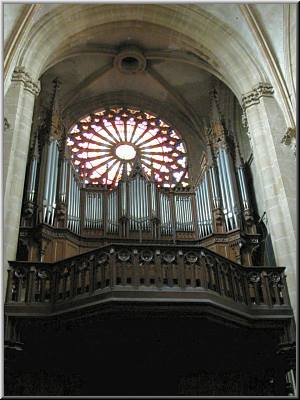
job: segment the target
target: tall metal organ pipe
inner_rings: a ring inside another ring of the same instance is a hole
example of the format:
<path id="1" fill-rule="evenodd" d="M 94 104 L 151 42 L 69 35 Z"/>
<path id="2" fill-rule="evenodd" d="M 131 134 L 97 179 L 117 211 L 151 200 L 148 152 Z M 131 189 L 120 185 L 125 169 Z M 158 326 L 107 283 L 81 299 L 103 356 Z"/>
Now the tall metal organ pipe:
<path id="1" fill-rule="evenodd" d="M 33 156 L 33 157 L 30 163 L 29 178 L 28 183 L 27 196 L 27 200 L 29 201 L 33 201 L 34 199 L 35 191 L 36 175 L 37 171 L 37 167 L 38 161 L 36 156 Z"/>
<path id="2" fill-rule="evenodd" d="M 57 147 L 56 150 L 55 154 L 54 171 L 54 177 L 52 194 L 51 201 L 51 225 L 55 224 L 54 223 L 54 215 L 56 207 L 56 201 L 57 185 L 58 171 L 58 167 L 59 151 Z"/>
<path id="3" fill-rule="evenodd" d="M 55 205 L 56 191 L 57 178 L 58 168 L 58 160 L 59 152 L 58 148 L 57 141 L 51 141 L 48 147 L 47 161 L 46 170 L 45 183 L 43 195 L 43 206 L 44 210 L 43 215 L 43 221 L 49 224 L 53 224 L 54 219 L 54 215 L 56 204 Z"/>
<path id="4" fill-rule="evenodd" d="M 114 190 L 109 194 L 108 199 L 108 232 L 111 233 L 116 233 L 118 230 L 118 217 L 117 198 L 117 192 L 118 191 Z"/>
<path id="5" fill-rule="evenodd" d="M 212 213 L 211 208 L 209 191 L 208 184 L 208 171 L 205 171 L 203 176 L 195 191 L 196 199 L 196 204 L 197 222 L 199 230 L 200 237 L 208 235 L 212 233 Z"/>
<path id="6" fill-rule="evenodd" d="M 239 184 L 241 191 L 242 199 L 243 203 L 243 207 L 245 210 L 249 208 L 250 207 L 249 196 L 247 187 L 245 183 L 246 183 L 244 168 L 242 167 L 238 167 L 237 170 L 238 174 Z"/>
<path id="7" fill-rule="evenodd" d="M 209 169 L 210 180 L 211 182 L 212 192 L 213 202 L 214 208 L 218 208 L 221 206 L 220 203 L 220 196 L 217 184 L 216 170 L 214 166 L 211 166 Z"/>
<path id="8" fill-rule="evenodd" d="M 229 231 L 228 211 L 229 207 L 228 201 L 227 192 L 225 192 L 225 187 L 224 173 L 220 158 L 220 151 L 217 156 L 217 163 L 219 175 L 219 179 L 221 192 L 222 199 L 223 211 L 225 219 L 226 230 Z"/>
<path id="9" fill-rule="evenodd" d="M 232 161 L 229 157 L 228 153 L 224 150 L 223 155 L 225 166 L 227 173 L 227 177 L 229 184 L 229 189 L 231 201 L 233 217 L 234 224 L 233 222 L 233 228 L 237 228 L 238 226 L 237 216 L 238 210 L 238 200 L 235 192 L 234 179 L 234 171 L 232 163 Z"/>
<path id="10" fill-rule="evenodd" d="M 209 226 L 208 224 L 209 229 L 209 233 L 212 233 L 212 212 L 211 208 L 209 192 L 208 183 L 208 173 L 209 172 L 205 171 L 204 182 L 206 196 L 206 200 L 208 212 L 208 220 Z"/>
<path id="11" fill-rule="evenodd" d="M 67 172 L 68 162 L 65 158 L 62 162 L 61 167 L 61 172 L 59 190 L 59 200 L 64 203 L 66 202 L 67 181 Z"/>
<path id="12" fill-rule="evenodd" d="M 150 186 L 151 188 L 151 208 L 152 216 L 155 217 L 157 216 L 156 196 L 156 187 L 154 182 L 151 182 Z"/>
<path id="13" fill-rule="evenodd" d="M 170 207 L 169 200 L 168 196 L 162 193 L 160 193 L 160 198 L 161 218 L 162 223 L 161 226 L 161 233 L 164 235 L 171 235 L 172 233 L 171 208 L 170 210 Z"/>
<path id="14" fill-rule="evenodd" d="M 149 230 L 149 211 L 148 190 L 146 181 L 138 174 L 129 184 L 129 193 L 130 199 L 129 208 L 130 230 Z"/>
<path id="15" fill-rule="evenodd" d="M 54 142 L 50 142 L 47 147 L 44 148 L 44 154 L 46 151 L 47 159 L 45 181 L 43 195 L 43 222 L 46 222 L 47 211 L 48 207 L 48 196 L 49 188 L 50 172 L 51 160 L 53 155 L 51 149 L 52 151 L 52 143 Z"/>
<path id="16" fill-rule="evenodd" d="M 70 178 L 69 181 L 68 204 L 68 228 L 78 234 L 79 234 L 80 230 L 80 185 L 75 176 L 72 166 L 70 164 L 69 173 Z"/>

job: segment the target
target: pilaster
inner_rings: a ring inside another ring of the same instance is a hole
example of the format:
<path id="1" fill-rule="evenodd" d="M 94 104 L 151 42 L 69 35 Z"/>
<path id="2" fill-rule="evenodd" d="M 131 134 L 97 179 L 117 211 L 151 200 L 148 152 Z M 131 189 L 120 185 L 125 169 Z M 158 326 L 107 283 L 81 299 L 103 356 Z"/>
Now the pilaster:
<path id="1" fill-rule="evenodd" d="M 4 113 L 9 125 L 5 133 L 4 142 L 4 211 L 4 229 L 5 233 L 4 240 L 4 270 L 6 270 L 7 264 L 7 260 L 14 260 L 16 256 L 20 218 L 27 160 L 29 148 L 30 137 L 35 96 L 38 95 L 40 88 L 39 82 L 35 82 L 26 71 L 24 67 L 17 67 L 12 76 L 11 85 L 5 97 L 5 106 Z M 4 272 L 4 280 L 6 283 L 6 272 Z"/>
<path id="2" fill-rule="evenodd" d="M 276 259 L 278 266 L 287 266 L 287 278 L 292 303 L 294 310 L 296 305 L 296 244 L 295 240 L 296 222 L 296 166 L 295 159 L 289 148 L 282 143 L 282 138 L 286 129 L 284 117 L 282 112 L 273 95 L 273 89 L 269 83 L 260 83 L 251 92 L 243 95 L 243 105 L 247 118 L 253 153 L 254 161 L 259 177 L 261 188 L 263 207 L 268 217 L 269 227 Z"/>

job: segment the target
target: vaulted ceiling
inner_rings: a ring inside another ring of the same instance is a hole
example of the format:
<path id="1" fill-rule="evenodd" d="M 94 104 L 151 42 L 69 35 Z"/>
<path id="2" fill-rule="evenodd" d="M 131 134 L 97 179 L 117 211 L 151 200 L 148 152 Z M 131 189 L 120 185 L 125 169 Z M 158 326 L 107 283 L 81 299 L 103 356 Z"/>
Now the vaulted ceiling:
<path id="1" fill-rule="evenodd" d="M 220 87 L 230 87 L 240 103 L 242 94 L 252 89 L 254 83 L 267 80 L 270 67 L 249 21 L 250 16 L 255 14 L 261 32 L 282 75 L 286 74 L 283 42 L 283 4 L 253 5 L 251 9 L 239 4 L 217 4 L 201 3 L 169 5 L 165 4 L 127 4 L 45 4 L 27 5 L 21 4 L 5 4 L 4 9 L 4 39 L 7 63 L 7 77 L 11 74 L 14 63 L 26 64 L 32 76 L 40 79 L 42 88 L 40 101 L 48 102 L 52 93 L 52 82 L 56 77 L 62 82 L 59 92 L 59 101 L 67 122 L 71 125 L 77 119 L 90 111 L 112 105 L 134 105 L 162 116 L 166 120 L 172 122 L 179 131 L 183 132 L 190 148 L 196 145 L 202 149 L 205 141 L 202 132 L 209 113 L 209 89 L 218 82 Z M 275 91 L 280 92 L 280 87 L 274 83 Z"/>

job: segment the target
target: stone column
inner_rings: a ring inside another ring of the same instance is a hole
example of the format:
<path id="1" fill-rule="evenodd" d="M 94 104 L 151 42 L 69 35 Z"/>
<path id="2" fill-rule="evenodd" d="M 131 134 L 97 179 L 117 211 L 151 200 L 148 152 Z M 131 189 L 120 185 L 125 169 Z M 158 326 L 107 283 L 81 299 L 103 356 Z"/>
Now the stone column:
<path id="1" fill-rule="evenodd" d="M 4 169 L 3 173 L 4 177 L 4 236 L 4 284 L 6 284 L 6 270 L 8 265 L 7 260 L 15 260 L 17 248 L 22 200 L 30 138 L 35 96 L 38 95 L 40 88 L 39 82 L 34 82 L 23 67 L 17 67 L 13 74 L 10 87 L 5 97 L 4 115 L 7 121 L 8 125 L 4 135 Z"/>
<path id="2" fill-rule="evenodd" d="M 246 112 L 254 160 L 259 182 L 262 199 L 257 199 L 261 202 L 260 209 L 266 212 L 276 260 L 278 266 L 286 266 L 287 282 L 292 305 L 294 310 L 296 306 L 296 243 L 295 239 L 296 233 L 296 161 L 294 155 L 289 148 L 282 143 L 282 139 L 286 131 L 286 127 L 281 109 L 273 96 L 273 88 L 269 84 L 261 83 L 252 91 L 243 96 L 243 106 Z"/>

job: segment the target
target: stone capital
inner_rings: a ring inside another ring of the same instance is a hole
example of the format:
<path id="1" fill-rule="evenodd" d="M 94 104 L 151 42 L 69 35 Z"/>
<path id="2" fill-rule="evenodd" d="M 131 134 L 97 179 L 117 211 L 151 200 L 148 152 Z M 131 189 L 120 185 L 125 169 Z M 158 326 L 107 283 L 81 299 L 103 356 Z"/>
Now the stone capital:
<path id="1" fill-rule="evenodd" d="M 40 82 L 32 79 L 28 72 L 27 73 L 25 69 L 23 66 L 20 66 L 16 67 L 11 78 L 12 82 L 22 82 L 24 85 L 24 89 L 36 96 L 39 94 L 40 90 Z"/>
<path id="2" fill-rule="evenodd" d="M 272 97 L 274 92 L 274 90 L 271 84 L 261 82 L 255 87 L 254 87 L 252 91 L 247 93 L 242 96 L 242 104 L 244 109 L 245 109 L 253 105 L 259 104 L 261 97 Z"/>
<path id="3" fill-rule="evenodd" d="M 289 127 L 283 137 L 281 141 L 281 143 L 282 143 L 291 148 L 295 156 L 296 156 L 296 128 L 293 128 Z"/>

